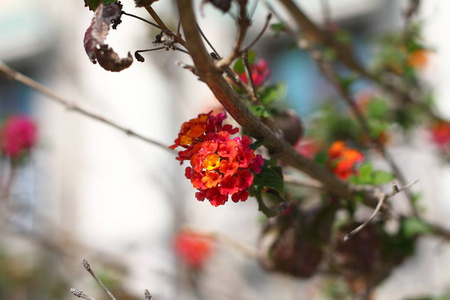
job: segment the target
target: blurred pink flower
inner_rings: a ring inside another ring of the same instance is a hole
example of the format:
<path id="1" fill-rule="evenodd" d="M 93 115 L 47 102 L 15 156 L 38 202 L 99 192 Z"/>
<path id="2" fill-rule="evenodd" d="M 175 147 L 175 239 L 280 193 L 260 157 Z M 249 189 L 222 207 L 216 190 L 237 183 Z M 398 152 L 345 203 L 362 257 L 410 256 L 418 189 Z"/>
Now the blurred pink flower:
<path id="1" fill-rule="evenodd" d="M 37 140 L 37 127 L 34 121 L 30 118 L 26 116 L 22 115 L 15 115 L 6 119 L 3 126 L 0 130 L 0 145 L 1 151 L 3 155 L 12 159 L 17 159 L 28 152 L 35 144 Z"/>

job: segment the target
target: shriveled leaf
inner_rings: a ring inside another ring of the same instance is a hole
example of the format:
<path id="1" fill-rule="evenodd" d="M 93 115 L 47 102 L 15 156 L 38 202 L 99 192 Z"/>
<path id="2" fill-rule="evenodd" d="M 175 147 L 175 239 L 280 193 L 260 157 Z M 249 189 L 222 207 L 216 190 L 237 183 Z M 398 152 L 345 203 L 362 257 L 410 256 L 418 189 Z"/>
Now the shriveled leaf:
<path id="1" fill-rule="evenodd" d="M 149 6 L 153 3 L 159 0 L 135 0 L 135 3 L 136 7 L 142 7 Z"/>
<path id="2" fill-rule="evenodd" d="M 117 2 L 119 0 L 85 0 L 85 5 L 87 8 L 88 6 L 90 10 L 95 11 L 102 2 L 105 5 L 109 5 L 109 4 Z"/>
<path id="3" fill-rule="evenodd" d="M 121 22 L 120 18 L 121 16 L 122 5 L 119 3 L 111 3 L 113 4 L 106 5 L 100 4 L 97 8 L 91 23 L 84 36 L 84 47 L 87 54 L 92 63 L 98 62 L 106 70 L 117 72 L 129 67 L 132 63 L 133 60 L 130 52 L 126 58 L 120 58 L 117 53 L 114 52 L 112 48 L 105 44 L 105 41 L 111 26 L 114 30 Z"/>
<path id="4" fill-rule="evenodd" d="M 202 3 L 209 3 L 213 4 L 216 8 L 220 9 L 222 12 L 226 12 L 230 9 L 231 5 L 231 0 L 206 0 Z"/>

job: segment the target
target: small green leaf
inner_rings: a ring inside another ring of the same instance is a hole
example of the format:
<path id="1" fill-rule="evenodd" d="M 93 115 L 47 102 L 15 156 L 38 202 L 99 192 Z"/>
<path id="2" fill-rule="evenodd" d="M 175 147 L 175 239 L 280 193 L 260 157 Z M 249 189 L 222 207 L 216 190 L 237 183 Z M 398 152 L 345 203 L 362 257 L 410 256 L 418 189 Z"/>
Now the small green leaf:
<path id="1" fill-rule="evenodd" d="M 251 112 L 260 118 L 269 118 L 271 115 L 271 113 L 266 109 L 262 106 L 251 106 L 249 107 Z"/>
<path id="2" fill-rule="evenodd" d="M 240 58 L 236 60 L 233 66 L 233 70 L 238 74 L 243 74 L 245 72 L 245 68 L 244 63 L 242 58 Z"/>
<path id="3" fill-rule="evenodd" d="M 284 197 L 284 183 L 282 173 L 280 167 L 270 167 L 266 161 L 264 165 L 261 169 L 261 171 L 259 174 L 255 174 L 253 182 L 252 187 L 258 191 L 261 191 L 265 189 L 269 189 L 278 192 L 280 196 Z"/>
<path id="4" fill-rule="evenodd" d="M 276 35 L 280 34 L 281 32 L 285 30 L 285 26 L 284 23 L 280 22 L 281 23 L 274 23 L 270 25 L 270 26 L 272 30 L 273 31 L 274 31 Z"/>
<path id="5" fill-rule="evenodd" d="M 378 185 L 390 182 L 396 177 L 391 173 L 386 171 L 378 170 L 376 171 L 374 171 L 372 175 L 372 182 L 370 182 L 374 185 Z"/>
<path id="6" fill-rule="evenodd" d="M 388 103 L 383 99 L 375 99 L 371 101 L 370 101 L 368 105 L 368 109 L 369 117 L 371 118 L 380 119 L 384 119 L 388 116 L 390 109 L 389 111 Z"/>
<path id="7" fill-rule="evenodd" d="M 421 234 L 431 234 L 433 233 L 433 229 L 427 224 L 423 221 L 417 218 L 408 218 L 403 220 L 403 236 L 407 238 L 410 238 L 416 235 Z"/>
<path id="8" fill-rule="evenodd" d="M 286 86 L 284 82 L 279 82 L 279 83 L 265 87 L 259 94 L 261 103 L 265 106 L 267 106 L 273 103 L 274 102 L 279 101 L 283 99 L 286 93 Z"/>
<path id="9" fill-rule="evenodd" d="M 326 151 L 324 150 L 322 150 L 318 152 L 314 155 L 314 160 L 316 163 L 320 165 L 325 166 L 328 159 L 328 155 Z"/>
<path id="10" fill-rule="evenodd" d="M 371 183 L 371 176 L 373 171 L 373 167 L 371 163 L 363 163 L 358 170 L 358 174 L 357 176 L 361 183 L 367 184 Z"/>
<path id="11" fill-rule="evenodd" d="M 261 141 L 256 141 L 250 145 L 250 148 L 254 150 L 255 150 L 262 146 L 269 145 L 270 143 L 266 141 L 263 141 L 259 140 Z"/>

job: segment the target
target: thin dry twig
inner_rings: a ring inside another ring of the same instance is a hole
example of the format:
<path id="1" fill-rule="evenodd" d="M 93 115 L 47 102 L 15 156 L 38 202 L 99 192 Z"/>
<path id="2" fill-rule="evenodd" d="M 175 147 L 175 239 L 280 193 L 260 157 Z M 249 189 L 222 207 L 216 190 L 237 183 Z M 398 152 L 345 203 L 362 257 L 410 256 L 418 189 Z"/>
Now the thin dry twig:
<path id="1" fill-rule="evenodd" d="M 95 299 L 89 296 L 82 291 L 74 288 L 71 288 L 70 291 L 73 295 L 79 298 L 85 299 L 88 300 L 95 300 Z"/>
<path id="2" fill-rule="evenodd" d="M 99 121 L 121 131 L 129 136 L 131 136 L 170 152 L 175 153 L 165 145 L 145 136 L 123 126 L 96 113 L 90 111 L 66 99 L 30 78 L 19 72 L 11 68 L 2 62 L 0 62 L 0 74 L 4 74 L 7 78 L 21 83 L 46 96 L 50 99 L 63 106 L 68 110 L 77 112 L 92 119 Z"/>
<path id="3" fill-rule="evenodd" d="M 144 296 L 146 300 L 151 300 L 153 296 L 151 294 L 146 288 L 144 291 Z"/>
<path id="4" fill-rule="evenodd" d="M 247 31 L 251 24 L 251 21 L 248 16 L 247 11 L 247 0 L 238 0 L 239 7 L 238 28 L 238 32 L 232 51 L 229 56 L 220 60 L 216 63 L 216 67 L 220 70 L 222 70 L 227 67 L 231 65 L 231 63 L 241 56 L 242 52 L 241 50 L 243 42 L 244 42 Z"/>
<path id="5" fill-rule="evenodd" d="M 397 183 L 394 181 L 392 184 L 392 192 L 388 193 L 383 192 L 380 188 L 372 186 L 359 186 L 361 187 L 356 186 L 353 190 L 358 191 L 374 190 L 374 194 L 379 200 L 377 205 L 374 211 L 370 217 L 362 224 L 352 231 L 344 236 L 344 241 L 346 241 L 366 227 L 375 217 L 378 214 L 386 199 L 395 195 L 402 191 L 407 189 L 418 182 L 419 178 L 411 183 L 402 187 L 403 188 L 398 188 Z"/>
<path id="6" fill-rule="evenodd" d="M 91 268 L 90 265 L 86 259 L 83 259 L 82 262 L 83 267 L 85 268 L 96 281 L 99 285 L 108 295 L 112 300 L 116 300 L 116 299 L 108 289 L 102 282 Z"/>

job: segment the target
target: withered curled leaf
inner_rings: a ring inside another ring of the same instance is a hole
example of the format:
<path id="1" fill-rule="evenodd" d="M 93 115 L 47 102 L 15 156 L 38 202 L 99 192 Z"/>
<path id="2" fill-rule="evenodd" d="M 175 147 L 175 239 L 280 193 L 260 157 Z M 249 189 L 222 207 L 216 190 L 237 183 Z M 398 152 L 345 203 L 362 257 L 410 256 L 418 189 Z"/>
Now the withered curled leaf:
<path id="1" fill-rule="evenodd" d="M 136 7 L 142 7 L 149 6 L 153 3 L 159 0 L 135 0 L 135 3 Z"/>
<path id="2" fill-rule="evenodd" d="M 133 60 L 130 52 L 126 58 L 120 58 L 116 52 L 111 47 L 104 43 L 109 32 L 110 26 L 114 29 L 122 22 L 120 21 L 122 6 L 119 2 L 106 5 L 100 4 L 95 11 L 91 24 L 87 30 L 84 37 L 84 47 L 87 54 L 92 63 L 99 62 L 100 66 L 109 71 L 118 72 L 130 66 Z"/>
<path id="3" fill-rule="evenodd" d="M 102 3 L 105 5 L 111 4 L 111 3 L 119 1 L 117 0 L 84 0 L 86 8 L 87 7 L 89 7 L 90 10 L 95 11 L 100 4 Z"/>
<path id="4" fill-rule="evenodd" d="M 221 12 L 226 12 L 230 9 L 232 0 L 204 0 L 203 3 L 208 3 L 208 2 L 212 4 L 217 8 L 221 10 L 223 11 Z"/>

